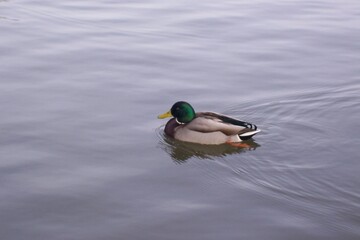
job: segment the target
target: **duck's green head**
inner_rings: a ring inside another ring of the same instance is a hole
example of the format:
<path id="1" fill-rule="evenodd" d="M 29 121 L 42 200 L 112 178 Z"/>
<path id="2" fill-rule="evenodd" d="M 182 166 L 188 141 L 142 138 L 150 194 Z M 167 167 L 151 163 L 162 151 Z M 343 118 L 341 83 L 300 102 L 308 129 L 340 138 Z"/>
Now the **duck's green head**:
<path id="1" fill-rule="evenodd" d="M 172 106 L 171 110 L 165 113 L 158 116 L 158 118 L 163 119 L 163 118 L 172 117 L 176 118 L 176 121 L 182 124 L 188 123 L 194 119 L 196 115 L 195 116 L 195 112 L 192 106 L 188 103 L 183 101 L 178 101 L 180 102 L 177 102 Z"/>

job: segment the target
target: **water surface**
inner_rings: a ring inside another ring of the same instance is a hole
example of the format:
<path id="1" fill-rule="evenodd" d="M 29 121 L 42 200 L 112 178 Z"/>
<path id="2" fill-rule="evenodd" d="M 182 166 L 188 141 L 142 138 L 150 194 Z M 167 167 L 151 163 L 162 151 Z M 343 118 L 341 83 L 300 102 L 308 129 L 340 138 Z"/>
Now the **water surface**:
<path id="1" fill-rule="evenodd" d="M 360 149 L 360 97 L 360 4 L 356 0 L 338 1 L 276 1 L 163 1 L 159 0 L 143 1 L 74 1 L 10 0 L 0 2 L 0 101 L 1 105 L 0 132 L 0 179 L 0 231 L 3 239 L 148 239 L 359 239 L 360 235 Z M 199 111 L 215 111 L 257 124 L 263 131 L 250 142 L 251 149 L 240 149 L 229 146 L 212 147 L 183 143 L 169 139 L 163 133 L 164 121 L 156 119 L 157 114 L 167 111 L 176 100 L 187 100 Z"/>

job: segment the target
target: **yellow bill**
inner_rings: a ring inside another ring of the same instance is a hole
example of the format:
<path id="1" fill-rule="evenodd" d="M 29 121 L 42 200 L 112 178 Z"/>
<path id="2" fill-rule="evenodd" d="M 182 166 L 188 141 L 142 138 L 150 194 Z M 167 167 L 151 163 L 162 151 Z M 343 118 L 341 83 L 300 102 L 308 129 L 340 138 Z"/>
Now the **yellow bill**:
<path id="1" fill-rule="evenodd" d="M 164 119 L 165 118 L 172 117 L 171 111 L 169 111 L 167 112 L 162 114 L 157 117 L 160 119 Z"/>

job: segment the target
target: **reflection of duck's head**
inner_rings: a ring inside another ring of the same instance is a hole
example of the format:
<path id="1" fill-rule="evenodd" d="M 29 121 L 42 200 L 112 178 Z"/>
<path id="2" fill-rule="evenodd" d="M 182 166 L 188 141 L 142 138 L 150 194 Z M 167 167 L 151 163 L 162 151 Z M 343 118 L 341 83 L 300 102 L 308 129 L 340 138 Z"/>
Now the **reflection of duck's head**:
<path id="1" fill-rule="evenodd" d="M 232 146 L 227 144 L 213 145 L 207 145 L 185 142 L 179 141 L 175 139 L 170 138 L 164 134 L 163 137 L 164 141 L 160 141 L 159 146 L 166 152 L 170 155 L 172 159 L 178 163 L 183 163 L 190 158 L 194 157 L 202 159 L 211 159 L 217 157 L 224 157 L 228 155 L 237 154 L 247 151 L 255 150 L 257 147 L 261 146 L 252 140 L 246 141 L 247 148 L 241 148 Z"/>
<path id="2" fill-rule="evenodd" d="M 174 117 L 169 120 L 165 127 L 165 134 L 180 141 L 211 145 L 217 145 L 227 143 L 235 143 L 250 139 L 251 138 L 260 131 L 256 125 L 212 112 L 195 112 L 194 108 L 188 103 L 183 101 L 179 101 L 174 104 L 169 111 L 157 117 L 161 119 L 169 117 Z"/>

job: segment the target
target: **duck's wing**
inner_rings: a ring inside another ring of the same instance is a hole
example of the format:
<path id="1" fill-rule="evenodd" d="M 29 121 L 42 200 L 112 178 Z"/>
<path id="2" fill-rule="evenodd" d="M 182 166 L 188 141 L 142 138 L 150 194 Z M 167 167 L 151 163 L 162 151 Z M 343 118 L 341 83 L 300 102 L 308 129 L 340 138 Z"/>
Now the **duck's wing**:
<path id="1" fill-rule="evenodd" d="M 211 112 L 201 112 L 197 114 L 195 119 L 188 123 L 186 127 L 193 131 L 204 132 L 214 132 L 219 131 L 229 136 L 234 135 L 240 135 L 256 131 L 257 131 L 257 126 L 253 124 L 235 119 L 227 116 Z M 253 135 L 257 133 L 255 132 Z"/>

